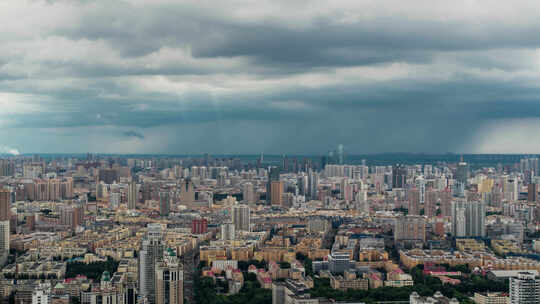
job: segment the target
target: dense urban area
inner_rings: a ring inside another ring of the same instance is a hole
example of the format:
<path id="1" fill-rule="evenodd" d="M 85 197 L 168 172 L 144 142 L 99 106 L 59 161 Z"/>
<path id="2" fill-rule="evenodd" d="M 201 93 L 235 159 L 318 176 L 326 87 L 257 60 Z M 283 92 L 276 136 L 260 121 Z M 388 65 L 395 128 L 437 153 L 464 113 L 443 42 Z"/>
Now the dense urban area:
<path id="1" fill-rule="evenodd" d="M 5 155 L 0 160 L 0 256 L 1 260 L 0 293 L 3 304 L 156 304 L 209 303 L 306 304 L 341 303 L 540 303 L 539 162 L 535 156 L 510 156 L 506 158 L 448 155 L 381 155 L 363 158 L 347 157 L 340 145 L 336 150 L 322 157 L 279 156 L 265 157 L 202 156 L 82 155 Z"/>

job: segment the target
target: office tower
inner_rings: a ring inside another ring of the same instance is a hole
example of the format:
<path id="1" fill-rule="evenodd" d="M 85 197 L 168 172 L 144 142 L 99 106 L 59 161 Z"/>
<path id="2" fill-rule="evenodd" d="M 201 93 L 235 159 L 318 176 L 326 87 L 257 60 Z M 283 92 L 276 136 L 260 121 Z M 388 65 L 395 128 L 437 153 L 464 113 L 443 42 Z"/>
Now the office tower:
<path id="1" fill-rule="evenodd" d="M 159 193 L 160 203 L 160 216 L 164 216 L 165 217 L 169 215 L 170 211 L 170 201 L 169 192 L 167 192 L 163 191 Z"/>
<path id="2" fill-rule="evenodd" d="M 128 188 L 128 209 L 133 210 L 135 210 L 137 206 L 138 198 L 138 189 L 137 185 L 135 181 L 131 181 Z"/>
<path id="3" fill-rule="evenodd" d="M 4 220 L 0 221 L 0 265 L 4 265 L 7 261 L 8 255 L 9 255 L 10 245 L 10 223 L 9 218 L 8 220 Z"/>
<path id="4" fill-rule="evenodd" d="M 150 304 L 155 304 L 155 271 L 156 263 L 163 255 L 162 232 L 162 228 L 160 224 L 147 224 L 148 231 L 146 235 L 142 240 L 141 249 L 139 252 L 139 294 L 142 296 L 147 298 Z"/>
<path id="5" fill-rule="evenodd" d="M 437 202 L 438 198 L 438 192 L 430 189 L 426 192 L 424 208 L 424 213 L 428 218 L 432 217 L 436 215 Z"/>
<path id="6" fill-rule="evenodd" d="M 197 219 L 193 219 L 192 222 L 192 234 L 202 234 L 206 233 L 208 229 L 207 230 L 208 225 L 207 224 L 207 220 L 203 218 L 199 218 Z"/>
<path id="7" fill-rule="evenodd" d="M 256 202 L 255 195 L 255 190 L 253 184 L 249 182 L 246 182 L 243 186 L 243 200 L 247 203 L 252 203 Z"/>
<path id="8" fill-rule="evenodd" d="M 240 204 L 241 205 L 234 205 L 232 208 L 232 220 L 234 224 L 236 232 L 237 231 L 250 231 L 250 210 L 249 206 Z"/>
<path id="9" fill-rule="evenodd" d="M 392 179 L 392 188 L 404 188 L 406 184 L 407 172 L 406 166 L 399 164 L 393 166 L 392 173 L 393 174 Z"/>
<path id="10" fill-rule="evenodd" d="M 414 188 L 409 191 L 408 196 L 409 205 L 408 206 L 408 214 L 413 215 L 419 215 L 420 213 L 420 192 L 418 189 Z"/>
<path id="11" fill-rule="evenodd" d="M 180 203 L 183 205 L 190 206 L 194 203 L 195 199 L 195 192 L 193 182 L 190 178 L 186 178 L 181 182 L 180 187 Z"/>
<path id="12" fill-rule="evenodd" d="M 486 235 L 485 220 L 485 214 L 486 206 L 484 202 L 477 202 L 475 201 L 469 202 L 463 199 L 452 202 L 452 233 L 457 237 L 483 237 Z"/>
<path id="13" fill-rule="evenodd" d="M 221 225 L 221 240 L 234 240 L 235 238 L 235 227 L 234 223 L 225 223 Z"/>
<path id="14" fill-rule="evenodd" d="M 272 184 L 275 182 L 279 182 L 280 180 L 280 171 L 278 167 L 271 167 L 268 174 L 267 187 L 266 200 L 267 204 L 273 204 L 272 189 Z M 279 200 L 281 200 L 281 194 L 279 194 Z M 273 198 L 276 199 L 278 198 Z"/>
<path id="15" fill-rule="evenodd" d="M 407 215 L 396 218 L 395 222 L 394 233 L 394 238 L 395 242 L 408 241 L 425 241 L 425 219 L 420 216 Z"/>
<path id="16" fill-rule="evenodd" d="M 276 205 L 281 206 L 282 204 L 283 184 L 283 182 L 279 181 L 272 181 L 271 184 L 271 205 Z"/>
<path id="17" fill-rule="evenodd" d="M 170 249 L 165 252 L 165 253 L 162 259 L 156 263 L 155 273 L 156 285 L 156 291 L 155 304 L 183 304 L 184 293 L 183 292 L 183 266 L 174 252 Z"/>
<path id="18" fill-rule="evenodd" d="M 456 181 L 466 186 L 468 182 L 469 172 L 469 167 L 467 163 L 462 161 L 458 163 L 456 170 L 456 178 L 455 176 Z"/>
<path id="19" fill-rule="evenodd" d="M 0 189 L 0 221 L 2 221 L 9 220 L 11 212 L 10 211 L 11 193 L 9 190 L 5 189 Z"/>
<path id="20" fill-rule="evenodd" d="M 517 278 L 511 278 L 509 283 L 510 297 L 510 304 L 534 304 L 540 303 L 540 279 L 537 279 L 533 273 L 528 272 L 524 271 L 519 273 Z"/>
<path id="21" fill-rule="evenodd" d="M 341 144 L 339 144 L 337 150 L 337 160 L 338 164 L 343 165 L 345 161 L 344 150 L 344 146 Z"/>
<path id="22" fill-rule="evenodd" d="M 528 201 L 531 202 L 537 202 L 538 200 L 538 184 L 534 183 L 532 183 L 528 185 Z"/>

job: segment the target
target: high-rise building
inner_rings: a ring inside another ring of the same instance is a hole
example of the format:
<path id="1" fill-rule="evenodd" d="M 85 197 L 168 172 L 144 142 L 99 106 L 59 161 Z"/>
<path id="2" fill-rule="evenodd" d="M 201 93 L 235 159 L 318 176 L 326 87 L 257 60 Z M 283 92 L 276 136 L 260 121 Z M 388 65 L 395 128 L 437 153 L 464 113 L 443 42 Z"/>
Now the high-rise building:
<path id="1" fill-rule="evenodd" d="M 3 159 L 1 160 L 0 161 L 0 176 L 13 176 L 15 173 L 15 165 L 13 161 L 11 160 L 7 160 Z"/>
<path id="2" fill-rule="evenodd" d="M 309 199 L 314 200 L 316 200 L 318 195 L 318 190 L 319 178 L 318 174 L 310 169 L 308 172 L 307 188 L 307 192 L 306 195 Z"/>
<path id="3" fill-rule="evenodd" d="M 427 190 L 426 193 L 424 207 L 424 213 L 428 218 L 432 217 L 436 215 L 437 202 L 438 198 L 438 192 L 434 190 Z"/>
<path id="4" fill-rule="evenodd" d="M 420 192 L 418 189 L 414 188 L 408 192 L 408 199 L 409 203 L 408 210 L 408 214 L 413 215 L 420 215 Z"/>
<path id="5" fill-rule="evenodd" d="M 520 272 L 517 278 L 511 278 L 509 283 L 510 299 L 510 304 L 527 304 L 540 303 L 540 279 L 536 278 L 534 274 L 529 272 Z"/>
<path id="6" fill-rule="evenodd" d="M 232 220 L 234 224 L 236 232 L 237 231 L 250 231 L 250 210 L 249 206 L 241 204 L 233 205 L 231 215 L 232 213 Z"/>
<path id="7" fill-rule="evenodd" d="M 155 267 L 156 291 L 155 304 L 183 304 L 184 297 L 183 288 L 183 266 L 182 264 L 174 252 L 169 248 L 165 253 L 162 259 L 157 262 Z"/>
<path id="8" fill-rule="evenodd" d="M 146 235 L 143 239 L 141 245 L 141 249 L 139 252 L 139 293 L 142 297 L 146 297 L 149 304 L 155 304 L 155 286 L 155 270 L 157 261 L 163 256 L 163 252 L 164 250 L 162 242 L 162 228 L 160 224 L 148 224 L 148 230 Z"/>
<path id="9" fill-rule="evenodd" d="M 469 167 L 467 163 L 462 161 L 458 163 L 456 170 L 456 175 L 455 177 L 456 181 L 466 186 L 468 182 L 469 172 Z"/>
<path id="10" fill-rule="evenodd" d="M 207 220 L 204 218 L 198 218 L 192 220 L 192 234 L 202 234 L 206 233 L 208 229 Z"/>
<path id="11" fill-rule="evenodd" d="M 395 222 L 394 233 L 394 239 L 396 243 L 403 241 L 425 241 L 425 230 L 426 232 L 425 223 L 425 219 L 420 216 L 409 215 L 396 218 Z"/>
<path id="12" fill-rule="evenodd" d="M 11 216 L 10 210 L 11 192 L 8 190 L 4 189 L 0 189 L 0 221 L 5 221 L 10 219 L 10 214 Z"/>
<path id="13" fill-rule="evenodd" d="M 194 203 L 195 199 L 195 192 L 193 182 L 190 178 L 186 178 L 181 182 L 180 187 L 180 202 L 181 204 L 186 206 L 190 206 Z"/>
<path id="14" fill-rule="evenodd" d="M 63 206 L 60 210 L 60 224 L 68 227 L 74 231 L 77 227 L 77 226 L 81 226 L 83 223 L 84 211 L 82 207 L 78 205 L 74 205 L 72 206 Z"/>
<path id="15" fill-rule="evenodd" d="M 243 186 L 243 200 L 247 203 L 252 203 L 256 202 L 255 195 L 255 190 L 253 184 L 249 182 L 246 182 Z"/>
<path id="16" fill-rule="evenodd" d="M 223 223 L 221 226 L 221 240 L 234 240 L 235 238 L 235 227 L 234 223 Z"/>
<path id="17" fill-rule="evenodd" d="M 400 164 L 396 165 L 394 165 L 392 169 L 392 188 L 404 188 L 406 184 L 407 174 L 407 170 L 405 166 Z"/>
<path id="18" fill-rule="evenodd" d="M 484 237 L 486 234 L 485 220 L 486 208 L 486 203 L 474 201 L 469 202 L 464 199 L 460 199 L 452 202 L 452 233 L 457 237 Z"/>
<path id="19" fill-rule="evenodd" d="M 160 215 L 166 217 L 164 216 L 168 216 L 170 212 L 170 201 L 169 192 L 163 191 L 159 193 L 160 203 Z"/>
<path id="20" fill-rule="evenodd" d="M 418 189 L 419 193 L 419 200 L 420 204 L 424 204 L 425 202 L 426 183 L 425 179 L 421 176 L 419 176 L 416 180 L 416 188 Z"/>
<path id="21" fill-rule="evenodd" d="M 279 182 L 280 180 L 280 169 L 277 167 L 271 167 L 268 174 L 267 186 L 266 199 L 267 204 L 274 204 L 272 199 L 277 199 L 281 200 L 281 193 L 279 194 L 279 198 L 273 198 L 272 195 L 272 186 L 274 182 Z"/>
<path id="22" fill-rule="evenodd" d="M 528 185 L 528 201 L 531 202 L 537 202 L 538 200 L 538 184 L 534 183 L 532 183 Z"/>
<path id="23" fill-rule="evenodd" d="M 272 181 L 271 184 L 271 205 L 276 205 L 281 206 L 282 204 L 283 186 L 283 182 L 279 181 Z"/>
<path id="24" fill-rule="evenodd" d="M 452 216 L 452 195 L 450 189 L 446 188 L 440 193 L 440 203 L 441 215 L 444 217 L 448 217 Z"/>
<path id="25" fill-rule="evenodd" d="M 344 148 L 343 144 L 339 144 L 336 153 L 338 165 L 339 164 L 341 165 L 345 163 L 345 155 Z"/>
<path id="26" fill-rule="evenodd" d="M 8 255 L 9 255 L 10 245 L 10 221 L 8 220 L 4 220 L 0 221 L 0 265 L 4 265 L 7 261 Z"/>
<path id="27" fill-rule="evenodd" d="M 133 210 L 135 210 L 137 206 L 138 198 L 138 189 L 137 185 L 135 181 L 131 181 L 128 188 L 128 209 Z"/>

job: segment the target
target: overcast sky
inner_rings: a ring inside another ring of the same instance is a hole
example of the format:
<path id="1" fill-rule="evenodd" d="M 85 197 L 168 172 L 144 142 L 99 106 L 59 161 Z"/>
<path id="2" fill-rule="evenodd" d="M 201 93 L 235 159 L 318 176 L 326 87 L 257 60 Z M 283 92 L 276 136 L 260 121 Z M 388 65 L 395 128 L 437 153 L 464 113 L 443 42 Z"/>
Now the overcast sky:
<path id="1" fill-rule="evenodd" d="M 540 4 L 536 1 L 402 1 L 361 0 L 303 1 L 293 0 L 221 1 L 187 0 L 75 1 L 1 0 L 0 5 L 0 152 L 16 149 L 23 152 L 192 153 L 325 153 L 342 143 L 348 153 L 411 152 L 540 153 Z"/>

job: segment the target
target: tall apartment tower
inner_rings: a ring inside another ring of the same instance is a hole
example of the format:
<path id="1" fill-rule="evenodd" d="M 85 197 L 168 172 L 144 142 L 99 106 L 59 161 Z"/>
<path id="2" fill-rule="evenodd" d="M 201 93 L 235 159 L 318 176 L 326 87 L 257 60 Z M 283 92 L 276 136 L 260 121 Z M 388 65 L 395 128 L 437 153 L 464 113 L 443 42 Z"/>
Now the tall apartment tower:
<path id="1" fill-rule="evenodd" d="M 10 220 L 10 210 L 11 192 L 8 190 L 4 189 L 0 189 L 0 221 Z"/>
<path id="2" fill-rule="evenodd" d="M 181 182 L 180 187 L 180 202 L 182 205 L 191 206 L 195 200 L 195 192 L 193 183 L 191 179 L 192 178 L 186 178 Z"/>
<path id="3" fill-rule="evenodd" d="M 413 215 L 419 215 L 420 213 L 420 191 L 416 188 L 414 188 L 409 191 L 408 196 L 409 203 L 408 210 L 408 214 Z"/>
<path id="4" fill-rule="evenodd" d="M 131 181 L 128 188 L 128 209 L 133 210 L 135 210 L 137 205 L 138 197 L 138 190 L 137 185 L 135 181 Z"/>
<path id="5" fill-rule="evenodd" d="M 307 191 L 307 196 L 312 200 L 318 199 L 317 198 L 318 194 L 318 190 L 319 178 L 318 174 L 310 169 L 308 172 Z"/>
<path id="6" fill-rule="evenodd" d="M 528 201 L 531 202 L 537 202 L 538 200 L 538 184 L 534 183 L 532 183 L 528 185 Z"/>
<path id="7" fill-rule="evenodd" d="M 437 204 L 438 198 L 438 192 L 430 189 L 426 191 L 424 207 L 424 214 L 429 218 L 430 218 L 436 215 Z"/>
<path id="8" fill-rule="evenodd" d="M 250 210 L 249 206 L 241 204 L 237 204 L 239 205 L 234 205 L 232 208 L 232 220 L 234 224 L 236 232 L 237 231 L 250 231 Z"/>
<path id="9" fill-rule="evenodd" d="M 270 189 L 271 197 L 271 205 L 275 205 L 280 206 L 282 205 L 282 199 L 283 191 L 284 185 L 283 187 L 283 182 L 279 181 L 273 181 L 272 180 Z"/>
<path id="10" fill-rule="evenodd" d="M 248 182 L 243 185 L 243 200 L 247 203 L 253 203 L 256 201 L 255 196 L 255 190 L 253 184 L 249 182 Z"/>
<path id="11" fill-rule="evenodd" d="M 234 240 L 235 238 L 235 225 L 232 223 L 224 223 L 222 224 L 221 225 L 221 240 Z"/>
<path id="12" fill-rule="evenodd" d="M 278 187 L 276 186 L 272 186 L 276 183 L 279 183 L 280 179 L 280 169 L 277 167 L 271 167 L 268 174 L 267 187 L 266 197 L 266 201 L 268 205 L 273 204 L 273 202 L 277 201 L 278 198 L 274 198 L 273 195 L 273 187 Z M 281 200 L 281 197 L 278 199 Z"/>
<path id="13" fill-rule="evenodd" d="M 517 278 L 511 278 L 509 283 L 510 297 L 510 304 L 527 304 L 540 303 L 540 279 L 537 279 L 533 273 L 527 272 L 520 272 Z"/>
<path id="14" fill-rule="evenodd" d="M 7 258 L 9 254 L 10 244 L 10 206 L 11 194 L 9 190 L 0 189 L 0 194 L 0 265 L 4 265 L 7 261 Z"/>
<path id="15" fill-rule="evenodd" d="M 485 218 L 486 210 L 486 204 L 483 202 L 473 201 L 469 202 L 463 199 L 452 202 L 452 233 L 457 237 L 484 237 L 486 234 Z"/>
<path id="16" fill-rule="evenodd" d="M 160 208 L 159 208 L 161 217 L 162 216 L 168 216 L 170 212 L 170 201 L 169 192 L 163 191 L 162 190 L 159 194 L 160 202 Z"/>
<path id="17" fill-rule="evenodd" d="M 156 287 L 155 282 L 155 274 L 156 264 L 163 255 L 162 232 L 162 228 L 160 224 L 148 224 L 148 231 L 146 235 L 142 240 L 141 249 L 139 253 L 139 294 L 147 299 L 149 304 L 155 304 Z"/>
<path id="18" fill-rule="evenodd" d="M 183 304 L 184 293 L 183 292 L 183 266 L 174 252 L 169 248 L 165 253 L 161 260 L 156 263 L 155 272 L 156 293 L 155 302 L 157 304 Z"/>
<path id="19" fill-rule="evenodd" d="M 393 166 L 392 173 L 392 188 L 404 188 L 406 184 L 407 172 L 406 166 L 402 165 L 398 164 L 398 165 Z"/>

